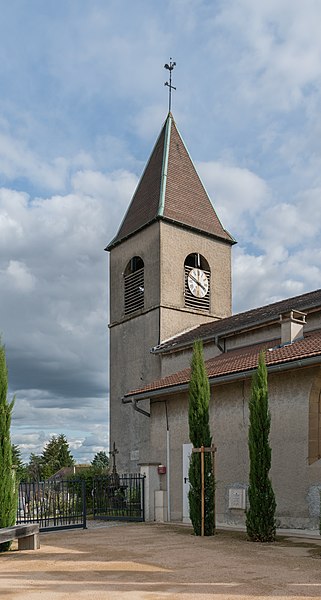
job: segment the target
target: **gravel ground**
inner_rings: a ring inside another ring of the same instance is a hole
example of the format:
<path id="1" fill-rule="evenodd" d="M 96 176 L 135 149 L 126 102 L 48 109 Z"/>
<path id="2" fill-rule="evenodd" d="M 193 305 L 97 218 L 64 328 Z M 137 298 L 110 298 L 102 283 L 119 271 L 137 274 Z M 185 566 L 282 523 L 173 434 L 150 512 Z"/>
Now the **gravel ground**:
<path id="1" fill-rule="evenodd" d="M 10 553 L 0 554 L 0 600 L 91 600 L 124 599 L 150 600 L 161 599 L 186 600 L 197 599 L 235 600 L 273 598 L 273 600 L 321 598 L 321 540 L 280 537 L 272 544 L 250 543 L 242 532 L 219 531 L 211 538 L 193 537 L 191 527 L 172 525 L 97 522 L 86 530 L 74 530 L 41 534 L 41 549 L 36 551 L 18 551 L 14 544 Z"/>

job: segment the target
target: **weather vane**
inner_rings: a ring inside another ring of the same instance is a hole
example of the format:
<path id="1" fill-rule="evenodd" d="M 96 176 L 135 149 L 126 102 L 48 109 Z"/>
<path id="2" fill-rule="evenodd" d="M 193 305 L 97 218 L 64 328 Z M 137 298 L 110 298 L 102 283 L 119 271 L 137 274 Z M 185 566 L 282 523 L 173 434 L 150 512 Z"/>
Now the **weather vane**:
<path id="1" fill-rule="evenodd" d="M 172 86 L 172 72 L 175 66 L 176 66 L 176 62 L 172 62 L 172 58 L 170 58 L 170 61 L 168 65 L 167 62 L 164 66 L 165 69 L 169 70 L 169 82 L 165 82 L 165 84 L 164 85 L 169 87 L 169 113 L 171 110 L 171 97 L 172 89 L 176 90 L 176 87 Z"/>

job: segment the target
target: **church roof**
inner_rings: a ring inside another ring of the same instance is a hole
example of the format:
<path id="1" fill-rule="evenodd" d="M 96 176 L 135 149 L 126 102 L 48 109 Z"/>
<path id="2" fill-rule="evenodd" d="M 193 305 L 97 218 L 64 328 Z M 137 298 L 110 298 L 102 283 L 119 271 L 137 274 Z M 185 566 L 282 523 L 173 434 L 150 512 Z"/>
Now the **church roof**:
<path id="1" fill-rule="evenodd" d="M 233 237 L 225 230 L 220 222 L 181 137 L 171 113 L 167 117 L 139 183 L 117 234 L 108 246 L 108 250 L 154 221 L 162 219 L 184 227 L 190 228 L 221 239 L 231 244 L 235 243 Z"/>
<path id="2" fill-rule="evenodd" d="M 259 325 L 279 320 L 280 314 L 293 310 L 307 312 L 321 306 L 321 288 L 304 294 L 283 300 L 217 320 L 204 323 L 165 341 L 153 349 L 153 353 L 162 353 L 171 352 L 182 348 L 191 346 L 195 340 L 200 339 L 204 341 L 220 337 L 227 336 L 242 330 L 251 329 Z"/>
<path id="3" fill-rule="evenodd" d="M 280 345 L 278 339 L 274 342 L 268 341 L 232 350 L 210 359 L 205 362 L 208 377 L 211 382 L 237 379 L 251 374 L 257 367 L 259 354 L 262 350 L 265 351 L 265 358 L 268 371 L 287 369 L 321 363 L 321 328 L 313 332 L 306 333 L 304 337 L 290 344 Z M 143 388 L 126 393 L 125 398 L 143 399 L 155 395 L 159 396 L 169 391 L 173 393 L 187 389 L 192 369 L 188 368 L 153 382 Z"/>
<path id="4" fill-rule="evenodd" d="M 268 340 L 229 350 L 205 361 L 208 377 L 212 382 L 243 377 L 250 374 L 257 367 L 259 354 L 264 349 L 266 362 L 269 371 L 284 369 L 290 369 L 296 366 L 304 366 L 321 363 L 321 327 L 305 333 L 303 337 L 291 343 L 281 345 L 280 339 Z M 223 338 L 238 332 L 252 329 L 278 321 L 281 314 L 285 314 L 291 311 L 312 312 L 321 308 L 321 288 L 314 291 L 280 301 L 215 321 L 203 324 L 174 337 L 153 349 L 153 352 L 168 352 L 182 349 L 191 346 L 195 340 L 201 339 L 205 342 L 219 338 Z M 190 377 L 190 367 L 155 381 L 144 387 L 128 392 L 124 397 L 129 399 L 133 397 L 139 400 L 154 395 L 161 395 L 169 391 L 173 392 L 187 389 Z"/>

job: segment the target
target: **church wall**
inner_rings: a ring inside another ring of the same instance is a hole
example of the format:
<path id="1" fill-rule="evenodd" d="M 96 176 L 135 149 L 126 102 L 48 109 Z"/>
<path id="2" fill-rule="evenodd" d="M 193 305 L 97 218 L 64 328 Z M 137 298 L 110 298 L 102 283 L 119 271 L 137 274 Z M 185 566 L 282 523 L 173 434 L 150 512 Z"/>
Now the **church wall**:
<path id="1" fill-rule="evenodd" d="M 269 400 L 271 415 L 271 428 L 270 441 L 272 449 L 272 468 L 270 473 L 277 501 L 277 526 L 296 528 L 317 528 L 320 508 L 319 491 L 321 487 L 320 461 L 308 466 L 308 440 L 309 396 L 311 387 L 319 371 L 315 368 L 309 368 L 269 375 Z M 248 404 L 251 382 L 248 380 L 214 386 L 211 390 L 210 419 L 213 442 L 217 448 L 215 460 L 216 464 L 216 522 L 234 525 L 245 524 L 245 510 L 229 508 L 229 489 L 247 489 L 249 464 L 248 457 Z M 177 520 L 182 518 L 182 445 L 189 442 L 188 427 L 188 393 L 181 393 L 167 398 L 171 451 L 171 519 Z M 157 450 L 159 447 L 159 460 L 166 465 L 166 428 L 164 402 L 151 403 L 151 436 L 153 448 L 153 459 L 158 460 Z"/>
<path id="2" fill-rule="evenodd" d="M 281 327 L 279 322 L 275 324 L 256 328 L 251 330 L 252 331 L 236 333 L 231 336 L 226 338 L 226 350 L 228 351 L 245 346 L 267 341 L 271 341 L 271 347 L 275 346 L 276 344 L 280 343 L 281 333 Z"/>
<path id="3" fill-rule="evenodd" d="M 309 442 L 309 399 L 312 386 L 320 371 L 318 367 L 290 371 L 281 375 L 270 375 L 269 380 L 269 387 L 271 415 L 271 445 L 273 449 L 272 468 L 272 481 L 276 492 L 277 506 L 277 515 L 281 522 L 282 526 L 291 527 L 307 528 L 318 527 L 320 510 L 319 488 L 321 488 L 321 477 L 320 466 L 317 462 L 317 467 L 308 464 Z"/>
<path id="4" fill-rule="evenodd" d="M 145 229 L 134 235 L 117 246 L 110 251 L 110 322 L 112 323 L 124 320 L 124 279 L 123 275 L 126 267 L 130 259 L 137 255 L 143 259 L 144 263 L 145 293 L 144 291 L 145 309 L 152 307 L 158 306 L 160 290 L 159 285 L 160 280 L 159 263 L 159 223 L 154 223 Z"/>
<path id="5" fill-rule="evenodd" d="M 175 373 L 186 368 L 190 366 L 192 358 L 193 350 L 192 346 L 179 352 L 175 352 L 162 355 L 161 359 L 162 363 L 161 367 L 162 369 L 162 377 Z M 204 344 L 203 349 L 204 359 L 207 360 L 221 354 L 221 352 L 214 343 L 212 344 Z"/>
<path id="6" fill-rule="evenodd" d="M 166 320 L 161 331 L 161 339 L 164 340 L 188 327 L 208 321 L 209 316 L 220 318 L 231 314 L 231 245 L 205 235 L 181 228 L 166 222 L 160 222 L 161 280 L 161 306 L 182 308 L 182 327 L 177 316 L 176 323 Z M 203 255 L 209 264 L 211 272 L 211 308 L 209 314 L 205 311 L 188 309 L 184 308 L 184 262 L 187 256 L 192 253 L 199 253 Z M 184 311 L 186 311 L 187 317 L 184 322 Z"/>
<path id="7" fill-rule="evenodd" d="M 158 319 L 158 309 L 119 325 L 110 331 L 110 369 L 111 373 L 110 414 L 110 421 L 111 425 L 110 436 L 111 444 L 115 441 L 119 454 L 117 458 L 117 464 L 120 472 L 138 472 L 138 463 L 149 457 L 149 429 L 150 419 L 134 411 L 130 404 L 123 405 L 121 400 L 125 393 L 131 389 L 141 387 L 149 381 L 159 377 L 159 357 L 142 350 L 147 345 L 153 346 L 157 335 Z M 149 411 L 149 402 L 140 403 L 141 408 Z"/>
<path id="8" fill-rule="evenodd" d="M 125 393 L 135 388 L 142 387 L 153 380 L 160 377 L 160 358 L 150 354 L 149 349 L 159 343 L 159 310 L 158 306 L 159 290 L 159 227 L 156 223 L 112 249 L 110 253 L 110 331 L 110 440 L 111 444 L 115 441 L 118 450 L 117 465 L 120 471 L 138 471 L 138 462 L 144 459 L 144 453 L 148 455 L 149 437 L 149 419 L 135 412 L 131 405 L 122 405 L 121 400 Z M 144 260 L 144 294 L 145 308 L 124 316 L 124 291 L 123 274 L 129 259 L 138 254 Z"/>

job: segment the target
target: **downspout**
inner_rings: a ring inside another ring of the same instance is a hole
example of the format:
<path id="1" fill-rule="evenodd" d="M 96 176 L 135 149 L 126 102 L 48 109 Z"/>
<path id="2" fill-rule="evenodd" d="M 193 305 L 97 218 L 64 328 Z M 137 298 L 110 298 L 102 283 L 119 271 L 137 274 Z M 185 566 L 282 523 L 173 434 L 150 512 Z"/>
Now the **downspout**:
<path id="1" fill-rule="evenodd" d="M 214 342 L 217 348 L 223 353 L 225 353 L 225 337 L 224 340 L 224 348 L 221 344 L 219 340 L 219 336 L 215 336 Z"/>
<path id="2" fill-rule="evenodd" d="M 170 448 L 169 425 L 168 416 L 167 403 L 165 399 L 165 404 L 166 426 L 166 463 L 167 467 L 166 472 L 167 496 L 167 521 L 170 522 L 171 509 L 170 490 Z"/>
<path id="3" fill-rule="evenodd" d="M 143 416 L 149 417 L 151 416 L 150 413 L 149 413 L 143 409 L 137 406 L 137 400 L 134 398 L 127 398 L 123 397 L 121 400 L 123 404 L 131 404 L 134 410 L 139 413 L 145 415 Z"/>

